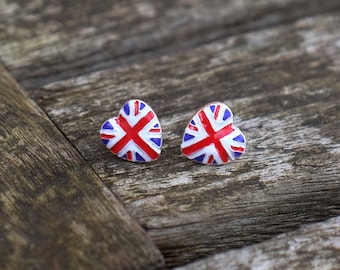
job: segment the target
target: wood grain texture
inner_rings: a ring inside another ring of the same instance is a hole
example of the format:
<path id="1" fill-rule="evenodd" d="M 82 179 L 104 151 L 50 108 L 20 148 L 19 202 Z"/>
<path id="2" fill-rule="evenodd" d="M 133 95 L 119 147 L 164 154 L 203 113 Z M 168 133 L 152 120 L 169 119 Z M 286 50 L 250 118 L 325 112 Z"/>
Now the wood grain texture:
<path id="1" fill-rule="evenodd" d="M 201 44 L 235 34 L 291 21 L 297 18 L 334 10 L 340 8 L 340 2 L 336 0 L 321 1 L 317 0 L 227 0 L 215 0 L 211 1 L 197 0 L 191 0 L 141 1 L 137 0 L 119 1 L 103 0 L 99 2 L 95 0 L 76 1 L 53 0 L 34 0 L 30 1 L 16 0 L 12 1 L 0 0 L 0 56 L 5 65 L 26 89 L 32 89 L 57 80 L 64 79 L 107 68 L 125 65 L 156 57 L 173 52 L 192 48 Z"/>
<path id="2" fill-rule="evenodd" d="M 339 1 L 302 0 L 292 1 L 270 0 L 158 1 L 73 1 L 71 9 L 69 1 L 0 1 L 0 57 L 7 67 L 29 92 L 112 191 L 123 201 L 130 212 L 148 231 L 165 255 L 168 266 L 179 265 L 216 252 L 262 241 L 280 233 L 289 231 L 303 224 L 323 220 L 340 213 L 339 147 L 339 70 L 340 58 Z M 184 128 L 193 113 L 204 104 L 215 100 L 225 101 L 234 111 L 236 125 L 240 127 L 248 138 L 248 150 L 244 158 L 227 166 L 217 167 L 199 166 L 181 156 L 179 146 Z M 141 98 L 150 103 L 159 115 L 165 132 L 165 143 L 161 160 L 147 165 L 137 165 L 120 161 L 112 156 L 101 144 L 98 133 L 102 121 L 116 113 L 126 100 L 133 97 Z M 88 184 L 77 181 L 71 189 L 84 189 L 89 194 L 100 192 Z M 293 21 L 298 18 L 325 12 L 331 10 L 335 13 Z M 73 166 L 72 174 L 80 174 L 79 166 Z M 67 248 L 68 241 L 58 245 Z M 62 169 L 65 165 L 54 160 Z M 23 203 L 20 211 L 28 208 Z M 65 214 L 65 222 L 71 218 Z"/>
<path id="3" fill-rule="evenodd" d="M 132 218 L 127 213 L 115 196 L 106 188 L 88 165 L 52 123 L 19 88 L 11 77 L 0 65 L 0 179 L 0 259 L 1 269 L 133 269 L 161 269 L 163 264 L 162 256 L 152 241 Z"/>
<path id="4" fill-rule="evenodd" d="M 160 59 L 144 61 L 144 63 L 97 72 L 71 79 L 52 83 L 30 93 L 113 192 L 123 201 L 130 212 L 151 235 L 165 256 L 168 266 L 179 265 L 216 252 L 262 241 L 280 233 L 292 230 L 303 224 L 327 219 L 340 213 L 339 123 L 340 53 L 339 12 L 303 19 L 281 26 L 237 35 L 210 43 L 189 51 L 164 55 Z M 181 155 L 179 147 L 184 128 L 192 115 L 204 104 L 216 100 L 226 102 L 234 112 L 235 123 L 245 134 L 248 140 L 247 152 L 242 159 L 228 165 L 219 167 L 201 166 L 186 159 Z M 142 165 L 121 161 L 108 152 L 100 141 L 98 131 L 103 121 L 116 114 L 125 101 L 135 97 L 143 99 L 149 103 L 158 114 L 164 131 L 164 148 L 160 160 L 150 164 Z"/>
<path id="5" fill-rule="evenodd" d="M 284 234 L 262 243 L 241 249 L 215 255 L 204 260 L 201 260 L 186 266 L 175 269 L 177 270 L 241 270 L 251 269 L 272 270 L 288 269 L 295 270 L 305 269 L 314 270 L 334 270 L 339 269 L 340 261 L 340 216 L 320 223 L 306 226 L 294 232 Z"/>

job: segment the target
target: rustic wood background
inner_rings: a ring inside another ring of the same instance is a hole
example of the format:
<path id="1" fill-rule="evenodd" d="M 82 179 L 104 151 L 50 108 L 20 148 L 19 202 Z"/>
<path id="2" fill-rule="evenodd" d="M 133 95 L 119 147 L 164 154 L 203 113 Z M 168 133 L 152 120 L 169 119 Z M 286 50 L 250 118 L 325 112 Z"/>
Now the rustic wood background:
<path id="1" fill-rule="evenodd" d="M 0 151 L 0 263 L 3 269 L 160 269 L 177 267 L 184 269 L 339 269 L 340 261 L 340 139 L 340 0 L 228 0 L 124 1 L 0 0 Z M 211 101 L 223 101 L 233 110 L 236 124 L 247 137 L 247 152 L 241 159 L 228 165 L 215 167 L 199 165 L 181 156 L 179 147 L 183 130 L 192 115 L 202 106 Z M 139 98 L 148 102 L 158 114 L 164 133 L 164 143 L 161 157 L 158 161 L 144 165 L 125 162 L 111 155 L 101 143 L 98 132 L 102 122 L 116 113 L 129 98 Z"/>

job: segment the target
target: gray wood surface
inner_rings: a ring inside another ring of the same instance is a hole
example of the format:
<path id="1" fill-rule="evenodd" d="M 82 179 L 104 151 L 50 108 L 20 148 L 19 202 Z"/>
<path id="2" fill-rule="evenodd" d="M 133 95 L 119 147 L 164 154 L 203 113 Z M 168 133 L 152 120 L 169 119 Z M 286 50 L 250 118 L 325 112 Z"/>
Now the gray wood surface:
<path id="1" fill-rule="evenodd" d="M 306 269 L 311 270 L 335 270 L 339 269 L 340 263 L 340 216 L 320 223 L 306 226 L 296 231 L 284 234 L 259 244 L 228 252 L 214 255 L 207 259 L 198 261 L 187 266 L 176 268 L 176 270 L 231 270 L 250 269 L 273 270 L 289 269 L 294 270 Z"/>
<path id="2" fill-rule="evenodd" d="M 35 101 L 102 180 L 108 189 L 120 199 L 129 212 L 151 236 L 164 255 L 168 267 L 181 265 L 211 254 L 260 242 L 284 232 L 292 231 L 301 225 L 324 220 L 340 214 L 339 122 L 340 54 L 340 2 L 336 0 L 273 0 L 254 1 L 250 0 L 210 1 L 193 0 L 161 1 L 73 1 L 73 7 L 66 1 L 0 1 L 0 58 L 7 68 Z M 247 152 L 239 161 L 220 167 L 201 166 L 186 159 L 181 155 L 179 147 L 185 126 L 193 114 L 203 105 L 214 100 L 225 102 L 234 112 L 236 125 L 245 133 L 248 141 Z M 148 102 L 158 114 L 164 131 L 164 146 L 161 158 L 154 163 L 142 165 L 121 161 L 106 150 L 99 137 L 99 128 L 103 121 L 116 114 L 122 105 L 130 98 L 140 98 Z"/>
<path id="3" fill-rule="evenodd" d="M 93 171 L 40 109 L 28 98 L 0 64 L 0 121 L 1 125 L 0 144 L 0 269 L 132 269 L 161 269 L 163 264 L 162 256 L 152 241 L 126 211 L 110 190 L 105 187 Z"/>
<path id="4" fill-rule="evenodd" d="M 339 15 L 334 14 L 305 19 L 287 25 L 226 38 L 184 53 L 172 54 L 131 67 L 111 69 L 47 85 L 40 89 L 30 91 L 32 95 L 113 192 L 123 201 L 128 209 L 154 239 L 166 258 L 168 265 L 178 265 L 218 251 L 242 246 L 269 238 L 279 233 L 291 230 L 304 223 L 319 221 L 338 214 L 340 206 L 339 153 L 339 48 L 340 31 L 338 27 Z M 234 112 L 236 125 L 244 132 L 248 139 L 248 150 L 242 159 L 227 166 L 216 167 L 200 166 L 188 160 L 181 155 L 179 147 L 184 128 L 191 116 L 204 104 L 216 100 L 226 102 Z M 159 161 L 144 165 L 123 162 L 115 157 L 102 145 L 98 132 L 102 122 L 117 113 L 126 100 L 134 97 L 141 98 L 148 102 L 157 112 L 164 130 L 164 144 L 163 153 Z"/>
<path id="5" fill-rule="evenodd" d="M 64 1 L 36 0 L 26 1 L 14 0 L 10 1 L 0 0 L 0 57 L 12 73 L 27 90 L 43 85 L 52 81 L 69 78 L 86 73 L 107 68 L 131 64 L 181 50 L 186 50 L 214 40 L 235 34 L 291 21 L 297 18 L 334 10 L 340 8 L 340 2 L 336 0 L 256 0 L 166 0 L 162 1 L 140 0 L 115 1 L 107 0 L 84 0 Z"/>

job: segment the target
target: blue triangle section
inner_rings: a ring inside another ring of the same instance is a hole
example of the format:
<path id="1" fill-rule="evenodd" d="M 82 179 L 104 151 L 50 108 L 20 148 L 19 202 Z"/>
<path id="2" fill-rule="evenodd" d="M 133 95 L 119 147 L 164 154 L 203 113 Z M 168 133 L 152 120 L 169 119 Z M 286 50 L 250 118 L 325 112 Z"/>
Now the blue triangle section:
<path id="1" fill-rule="evenodd" d="M 194 120 L 190 120 L 192 121 L 190 122 L 192 125 L 196 125 Z"/>
<path id="2" fill-rule="evenodd" d="M 217 164 L 217 163 L 214 159 L 213 164 Z"/>
<path id="3" fill-rule="evenodd" d="M 127 114 L 125 115 L 129 115 L 130 113 L 130 108 L 129 103 L 126 103 L 123 108 L 125 113 Z"/>
<path id="4" fill-rule="evenodd" d="M 231 117 L 231 113 L 227 108 L 224 113 L 223 120 L 225 120 Z"/>
<path id="5" fill-rule="evenodd" d="M 241 135 L 243 134 L 240 134 L 234 138 L 233 139 L 234 141 L 243 142 L 244 144 L 245 141 L 243 136 Z"/>
<path id="6" fill-rule="evenodd" d="M 154 125 L 154 128 L 158 128 L 159 126 L 158 122 L 157 124 Z"/>
<path id="7" fill-rule="evenodd" d="M 205 158 L 205 154 L 202 154 L 202 155 L 195 158 L 194 159 L 194 160 L 199 162 L 203 162 L 204 158 Z"/>
<path id="8" fill-rule="evenodd" d="M 136 159 L 137 161 L 144 162 L 145 160 L 140 154 L 136 152 Z"/>
<path id="9" fill-rule="evenodd" d="M 125 155 L 121 157 L 126 160 L 127 159 L 127 155 L 125 153 Z"/>
<path id="10" fill-rule="evenodd" d="M 140 103 L 140 110 L 144 110 L 142 109 L 145 108 L 145 104 L 144 103 Z"/>
<path id="11" fill-rule="evenodd" d="M 102 139 L 102 141 L 106 146 L 108 143 L 110 141 L 106 139 Z"/>
<path id="12" fill-rule="evenodd" d="M 243 153 L 235 152 L 234 153 L 236 158 L 239 158 L 242 154 Z"/>
<path id="13" fill-rule="evenodd" d="M 104 123 L 103 128 L 104 129 L 108 129 L 113 130 L 113 126 L 109 123 L 111 122 L 109 122 L 108 121 Z"/>
<path id="14" fill-rule="evenodd" d="M 183 140 L 186 141 L 187 141 L 192 139 L 196 136 L 185 133 L 184 136 Z"/>
<path id="15" fill-rule="evenodd" d="M 151 138 L 151 141 L 155 143 L 156 145 L 160 147 L 161 145 L 162 140 L 159 138 Z"/>
<path id="16" fill-rule="evenodd" d="M 212 113 L 213 112 L 215 111 L 215 105 L 210 105 L 210 109 Z"/>

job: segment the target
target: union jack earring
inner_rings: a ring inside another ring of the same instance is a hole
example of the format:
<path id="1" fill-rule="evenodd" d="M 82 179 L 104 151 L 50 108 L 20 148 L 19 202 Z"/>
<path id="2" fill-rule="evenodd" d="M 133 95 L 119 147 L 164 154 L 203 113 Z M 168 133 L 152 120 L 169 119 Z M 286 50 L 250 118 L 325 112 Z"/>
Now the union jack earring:
<path id="1" fill-rule="evenodd" d="M 219 102 L 214 102 L 205 106 L 196 113 L 190 121 L 185 130 L 182 141 L 181 148 L 183 154 L 190 159 L 200 163 L 215 165 L 224 164 L 239 157 L 244 153 L 246 144 L 245 136 L 242 133 L 237 127 L 232 124 L 233 120 L 233 116 L 232 112 L 228 106 Z"/>
<path id="2" fill-rule="evenodd" d="M 113 117 L 104 122 L 100 131 L 100 136 L 103 142 L 112 153 L 125 160 L 136 162 L 150 162 L 156 160 L 159 156 L 161 152 L 162 140 L 162 132 L 160 123 L 155 113 L 152 109 L 146 102 L 136 99 L 127 101 L 120 110 L 118 117 Z"/>

